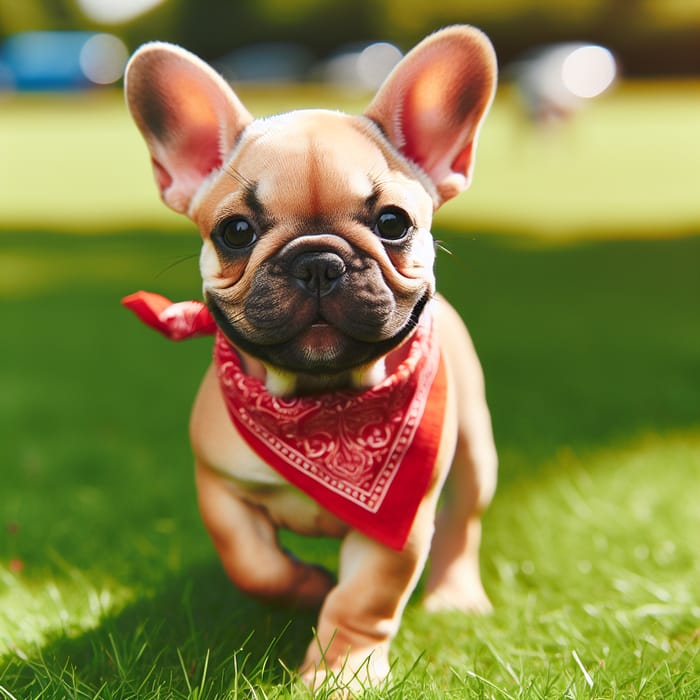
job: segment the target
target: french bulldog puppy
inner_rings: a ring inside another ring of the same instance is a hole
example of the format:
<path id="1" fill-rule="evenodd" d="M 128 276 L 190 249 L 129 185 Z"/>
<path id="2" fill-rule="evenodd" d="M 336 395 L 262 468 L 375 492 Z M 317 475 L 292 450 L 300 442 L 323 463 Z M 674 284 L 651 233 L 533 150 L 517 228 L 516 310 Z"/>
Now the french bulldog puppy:
<path id="1" fill-rule="evenodd" d="M 204 62 L 181 48 L 163 43 L 144 44 L 131 58 L 125 78 L 128 107 L 147 144 L 161 197 L 169 207 L 188 216 L 200 228 L 204 305 L 150 303 L 151 325 L 194 322 L 195 332 L 216 332 L 214 362 L 205 375 L 190 419 L 200 511 L 224 567 L 234 584 L 252 596 L 300 606 L 321 606 L 316 633 L 299 671 L 310 686 L 317 688 L 330 673 L 342 682 L 378 683 L 389 674 L 389 649 L 405 607 L 430 554 L 424 601 L 429 610 L 487 611 L 490 607 L 479 574 L 480 515 L 495 493 L 497 462 L 481 369 L 468 332 L 456 312 L 435 291 L 432 212 L 470 185 L 478 132 L 493 98 L 497 64 L 489 39 L 471 26 L 452 26 L 427 37 L 400 61 L 361 116 L 311 109 L 254 120 L 227 83 Z M 320 567 L 297 560 L 278 544 L 278 529 L 341 538 L 338 579 Z M 447 479 L 439 514 L 437 499 Z"/>

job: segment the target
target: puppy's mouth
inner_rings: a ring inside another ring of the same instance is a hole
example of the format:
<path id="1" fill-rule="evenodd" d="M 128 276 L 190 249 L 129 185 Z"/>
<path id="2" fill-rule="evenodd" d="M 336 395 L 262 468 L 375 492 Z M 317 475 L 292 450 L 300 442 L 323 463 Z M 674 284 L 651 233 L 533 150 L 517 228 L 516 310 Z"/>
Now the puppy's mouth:
<path id="1" fill-rule="evenodd" d="M 311 321 L 292 331 L 291 335 L 278 342 L 260 341 L 252 338 L 244 333 L 232 322 L 218 300 L 211 296 L 207 298 L 208 306 L 220 329 L 234 345 L 252 356 L 281 369 L 296 373 L 332 375 L 354 369 L 367 364 L 387 354 L 403 342 L 418 324 L 420 317 L 431 296 L 427 290 L 409 312 L 405 321 L 396 332 L 388 337 L 380 337 L 376 340 L 354 336 L 318 314 Z"/>
<path id="2" fill-rule="evenodd" d="M 307 354 L 330 358 L 334 357 L 341 353 L 345 338 L 344 334 L 337 329 L 331 324 L 325 321 L 319 320 L 303 331 L 296 337 L 295 342 L 301 347 L 307 349 Z"/>

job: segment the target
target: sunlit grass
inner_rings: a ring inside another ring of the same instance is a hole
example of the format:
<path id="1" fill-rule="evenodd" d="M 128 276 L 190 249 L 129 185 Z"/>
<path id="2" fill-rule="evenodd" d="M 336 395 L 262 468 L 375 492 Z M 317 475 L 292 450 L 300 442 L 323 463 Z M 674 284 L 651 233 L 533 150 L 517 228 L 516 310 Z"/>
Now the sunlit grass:
<path id="1" fill-rule="evenodd" d="M 693 433 L 669 437 L 648 436 L 626 446 L 589 453 L 583 460 L 566 453 L 553 459 L 539 479 L 505 485 L 487 519 L 484 559 L 486 580 L 497 610 L 487 619 L 448 615 L 429 616 L 412 604 L 394 647 L 394 673 L 390 684 L 366 697 L 443 698 L 483 697 L 508 698 L 590 697 L 603 698 L 696 698 L 700 688 L 698 580 L 700 571 L 694 534 L 700 526 L 700 517 L 691 485 L 697 485 L 700 471 L 700 435 Z M 4 656 L 6 668 L 0 675 L 0 686 L 20 697 L 91 697 L 99 691 L 102 697 L 162 697 L 311 697 L 284 667 L 297 662 L 304 639 L 303 626 L 314 622 L 304 614 L 288 626 L 283 612 L 266 609 L 236 596 L 213 566 L 202 571 L 178 576 L 154 597 L 145 596 L 125 608 L 105 606 L 100 616 L 84 619 L 79 598 L 85 583 L 46 584 L 53 589 L 48 601 L 15 601 L 17 613 L 63 605 L 63 624 L 54 631 L 54 644 L 35 646 L 26 641 Z M 90 602 L 97 614 L 101 601 Z"/>
<path id="2" fill-rule="evenodd" d="M 700 139 L 696 138 L 700 91 L 697 82 L 679 83 L 626 84 L 585 108 L 575 121 L 544 133 L 523 120 L 515 94 L 504 86 L 482 131 L 472 191 L 447 204 L 437 220 L 444 227 L 532 234 L 558 240 L 576 237 L 654 237 L 685 234 L 700 228 L 700 209 L 697 205 L 697 164 L 700 160 Z M 168 211 L 158 200 L 145 147 L 117 91 L 78 97 L 13 96 L 5 99 L 0 110 L 0 153 L 4 154 L 0 177 L 0 228 L 44 228 L 83 232 L 114 231 L 147 225 L 167 229 L 188 227 L 187 220 Z M 306 86 L 293 89 L 282 87 L 266 90 L 243 87 L 240 93 L 254 114 L 261 116 L 294 108 L 316 107 L 337 108 L 358 114 L 368 102 L 370 96 L 347 94 Z"/>
<path id="3" fill-rule="evenodd" d="M 394 675 L 388 687 L 368 693 L 369 698 L 696 698 L 700 692 L 700 555 L 696 533 L 700 530 L 700 427 L 698 423 L 700 335 L 697 319 L 699 238 L 601 243 L 549 248 L 523 240 L 440 234 L 451 255 L 439 255 L 440 289 L 454 301 L 470 326 L 485 367 L 502 467 L 498 496 L 485 518 L 483 560 L 485 583 L 497 610 L 488 618 L 425 614 L 413 599 L 393 649 Z M 139 325 L 117 304 L 120 296 L 143 286 L 181 299 L 198 296 L 197 236 L 140 234 L 86 237 L 26 232 L 2 237 L 0 384 L 0 461 L 3 476 L 0 515 L 0 698 L 307 698 L 292 672 L 310 639 L 314 616 L 258 605 L 235 591 L 223 574 L 197 514 L 186 428 L 189 405 L 212 348 L 207 340 L 174 345 Z M 336 544 L 289 537 L 284 541 L 302 555 L 335 566 Z"/>
<path id="4" fill-rule="evenodd" d="M 432 677 L 438 671 L 447 680 L 453 672 L 465 685 L 454 684 L 455 698 L 464 686 L 491 696 L 489 688 L 498 688 L 502 697 L 584 697 L 590 690 L 593 697 L 689 697 L 700 689 L 697 631 L 700 626 L 699 583 L 700 565 L 693 533 L 700 524 L 694 495 L 687 487 L 697 487 L 700 476 L 700 439 L 697 433 L 665 438 L 649 436 L 627 445 L 578 456 L 566 451 L 551 460 L 538 478 L 505 486 L 486 520 L 485 558 L 497 610 L 492 617 L 465 622 L 447 614 L 437 624 L 413 609 L 408 620 L 421 626 L 419 635 L 409 627 L 414 652 L 430 639 Z"/>

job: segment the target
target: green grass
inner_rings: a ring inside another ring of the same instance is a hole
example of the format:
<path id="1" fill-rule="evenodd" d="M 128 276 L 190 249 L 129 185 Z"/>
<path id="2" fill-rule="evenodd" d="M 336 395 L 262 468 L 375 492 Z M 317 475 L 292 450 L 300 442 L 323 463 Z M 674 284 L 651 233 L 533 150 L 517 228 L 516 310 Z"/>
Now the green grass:
<path id="1" fill-rule="evenodd" d="M 530 241 L 472 234 L 460 238 L 444 232 L 440 236 L 453 255 L 440 254 L 439 285 L 468 321 L 483 361 L 502 465 L 499 492 L 485 519 L 483 562 L 485 584 L 497 609 L 492 616 L 427 615 L 413 599 L 393 648 L 394 672 L 391 684 L 367 697 L 420 698 L 700 698 L 700 510 L 696 504 L 700 489 L 700 326 L 698 322 L 700 239 L 600 242 L 548 247 Z M 212 348 L 207 339 L 172 345 L 136 322 L 118 303 L 120 296 L 142 287 L 180 298 L 198 296 L 197 236 L 139 233 L 86 237 L 25 231 L 0 237 L 0 308 L 3 326 L 0 350 L 0 698 L 309 698 L 290 673 L 310 639 L 315 617 L 257 605 L 236 591 L 225 578 L 197 514 L 186 428 L 189 405 Z M 288 537 L 291 548 L 334 567 L 336 543 Z"/>
<path id="2" fill-rule="evenodd" d="M 700 83 L 625 84 L 583 110 L 576 121 L 550 133 L 539 132 L 523 121 L 515 95 L 504 85 L 482 132 L 473 187 L 469 193 L 448 204 L 438 217 L 443 227 L 531 234 L 552 239 L 587 237 L 651 237 L 677 235 L 700 230 L 697 181 L 700 141 L 697 137 L 697 116 L 700 111 Z M 128 115 L 120 93 L 107 92 L 86 96 L 7 96 L 0 110 L 0 152 L 4 161 L 0 174 L 0 209 L 5 227 L 93 232 L 138 227 L 182 228 L 185 221 L 159 204 L 144 144 Z M 312 87 L 268 91 L 243 88 L 240 95 L 258 117 L 296 107 L 320 106 L 360 113 L 370 96 L 347 96 Z"/>

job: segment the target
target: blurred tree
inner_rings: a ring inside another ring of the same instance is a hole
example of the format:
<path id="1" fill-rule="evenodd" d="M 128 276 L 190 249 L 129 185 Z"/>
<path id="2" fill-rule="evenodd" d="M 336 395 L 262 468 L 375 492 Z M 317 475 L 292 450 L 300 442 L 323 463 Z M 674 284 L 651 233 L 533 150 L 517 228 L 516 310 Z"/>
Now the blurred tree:
<path id="1" fill-rule="evenodd" d="M 212 61 L 238 47 L 255 43 L 280 41 L 304 44 L 319 58 L 328 56 L 344 44 L 382 39 L 391 40 L 405 50 L 424 35 L 443 25 L 466 22 L 482 27 L 494 41 L 502 66 L 533 46 L 559 41 L 586 40 L 601 43 L 615 50 L 627 74 L 700 74 L 700 0 L 543 0 L 421 0 L 169 0 L 128 23 L 116 27 L 99 25 L 84 17 L 75 0 L 0 0 L 0 37 L 19 31 L 38 29 L 90 28 L 117 32 L 132 48 L 146 40 L 159 39 L 180 43 Z"/>
<path id="2" fill-rule="evenodd" d="M 596 39 L 610 47 L 621 58 L 624 70 L 629 74 L 656 75 L 683 75 L 700 73 L 700 0 L 617 0 L 604 3 L 592 32 Z"/>
<path id="3" fill-rule="evenodd" d="M 312 49 L 317 56 L 327 55 L 344 43 L 368 40 L 374 33 L 372 26 L 377 0 L 313 0 L 291 3 L 286 0 L 238 0 L 229 3 L 218 0 L 176 0 L 181 6 L 181 42 L 191 49 L 209 58 L 216 58 L 239 46 L 261 42 L 285 41 L 302 43 Z"/>
<path id="4" fill-rule="evenodd" d="M 22 31 L 28 31 L 40 29 L 55 28 L 58 23 L 59 19 L 54 13 L 54 3 L 49 4 L 43 0 L 25 0 L 21 2 L 14 0 L 0 0 L 0 35 L 5 36 Z"/>

